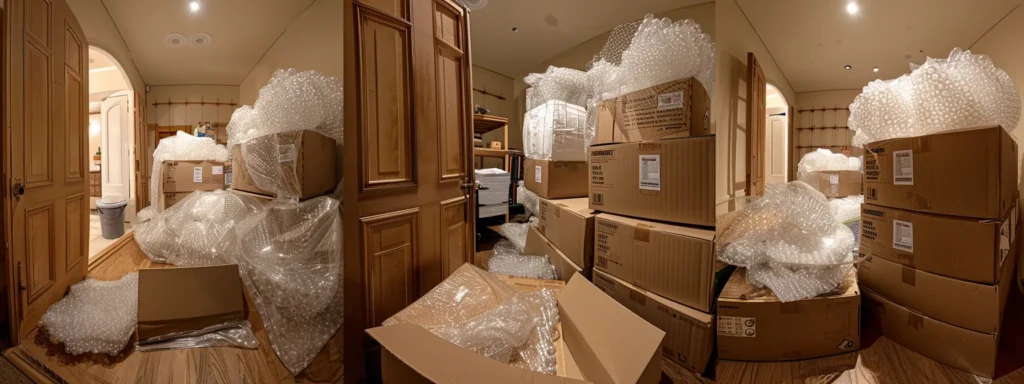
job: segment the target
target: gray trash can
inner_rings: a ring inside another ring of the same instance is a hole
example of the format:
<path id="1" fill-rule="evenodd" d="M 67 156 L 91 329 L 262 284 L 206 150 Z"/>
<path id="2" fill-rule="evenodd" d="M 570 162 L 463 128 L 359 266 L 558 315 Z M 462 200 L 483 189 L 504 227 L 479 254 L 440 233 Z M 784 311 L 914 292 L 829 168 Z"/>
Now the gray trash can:
<path id="1" fill-rule="evenodd" d="M 116 239 L 124 234 L 124 214 L 128 201 L 124 196 L 105 196 L 96 202 L 97 209 L 100 214 L 102 233 L 103 238 L 108 239 Z"/>

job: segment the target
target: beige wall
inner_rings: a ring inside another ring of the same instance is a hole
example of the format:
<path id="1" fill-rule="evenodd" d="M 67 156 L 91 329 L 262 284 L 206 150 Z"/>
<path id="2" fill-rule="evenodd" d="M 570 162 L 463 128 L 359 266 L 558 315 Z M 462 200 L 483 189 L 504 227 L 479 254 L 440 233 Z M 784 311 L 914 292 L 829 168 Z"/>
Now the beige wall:
<path id="1" fill-rule="evenodd" d="M 996 66 L 1007 72 L 1015 83 L 1019 94 L 1024 95 L 1024 44 L 1024 7 L 1018 7 L 993 28 L 969 49 L 974 53 L 988 55 L 993 61 Z M 1023 124 L 1018 124 L 1017 129 L 1011 133 L 1016 140 L 1020 141 L 1024 134 Z M 1024 153 L 1024 145 L 1020 145 L 1018 149 L 1018 165 Z"/>
<path id="2" fill-rule="evenodd" d="M 712 104 L 712 122 L 717 132 L 716 149 L 716 201 L 719 205 L 719 213 L 733 209 L 727 204 L 720 204 L 731 198 L 745 195 L 746 166 L 747 158 L 746 148 L 747 128 L 747 53 L 752 51 L 758 60 L 768 83 L 774 84 L 788 101 L 796 98 L 791 86 L 734 0 L 717 0 L 715 4 L 717 58 L 715 95 Z"/>
<path id="3" fill-rule="evenodd" d="M 853 156 L 860 156 L 863 151 L 859 148 L 852 147 L 853 131 L 843 127 L 848 127 L 849 110 L 821 110 L 825 108 L 847 108 L 860 93 L 861 89 L 848 89 L 807 92 L 796 94 L 796 114 L 794 122 L 795 133 L 790 141 L 793 147 L 790 149 L 791 159 L 790 173 L 794 173 L 797 165 L 804 155 L 819 148 L 823 148 Z"/>
<path id="4" fill-rule="evenodd" d="M 258 96 L 259 89 L 266 85 L 275 70 L 280 69 L 294 68 L 301 71 L 310 70 L 317 70 L 329 76 L 343 77 L 343 13 L 342 0 L 317 0 L 303 14 L 292 23 L 254 67 L 239 87 L 242 105 L 252 105 Z"/>
<path id="5" fill-rule="evenodd" d="M 130 52 L 106 10 L 101 0 L 66 0 L 68 4 L 82 28 L 90 45 L 98 47 L 108 52 L 120 63 L 128 77 L 133 88 L 141 94 L 145 91 L 145 83 L 138 70 L 131 58 Z"/>
<path id="6" fill-rule="evenodd" d="M 194 125 L 201 121 L 215 123 L 227 123 L 236 107 L 228 105 L 203 105 L 199 102 L 239 103 L 239 86 L 193 85 L 177 85 L 175 86 L 153 86 L 147 95 L 148 123 L 161 126 Z M 153 102 L 182 102 L 187 101 L 194 104 L 179 104 L 154 106 Z M 222 137 L 218 131 L 218 141 L 226 141 L 226 136 Z"/>

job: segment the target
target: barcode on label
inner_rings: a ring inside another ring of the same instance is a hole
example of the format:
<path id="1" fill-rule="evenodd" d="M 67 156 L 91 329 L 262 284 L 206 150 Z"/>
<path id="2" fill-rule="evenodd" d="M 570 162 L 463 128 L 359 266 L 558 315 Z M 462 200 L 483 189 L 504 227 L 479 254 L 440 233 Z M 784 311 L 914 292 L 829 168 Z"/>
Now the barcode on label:
<path id="1" fill-rule="evenodd" d="M 592 203 L 596 205 L 603 205 L 603 194 L 598 193 L 594 193 L 592 196 Z"/>

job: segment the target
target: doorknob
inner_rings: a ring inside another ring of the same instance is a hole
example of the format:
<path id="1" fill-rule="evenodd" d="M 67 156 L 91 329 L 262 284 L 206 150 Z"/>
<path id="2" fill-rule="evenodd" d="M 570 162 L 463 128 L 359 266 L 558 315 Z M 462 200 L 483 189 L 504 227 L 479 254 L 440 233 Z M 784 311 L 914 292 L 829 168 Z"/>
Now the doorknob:
<path id="1" fill-rule="evenodd" d="M 14 179 L 14 182 L 12 186 L 12 195 L 16 200 L 20 200 L 20 198 L 25 192 L 25 187 L 20 179 Z"/>

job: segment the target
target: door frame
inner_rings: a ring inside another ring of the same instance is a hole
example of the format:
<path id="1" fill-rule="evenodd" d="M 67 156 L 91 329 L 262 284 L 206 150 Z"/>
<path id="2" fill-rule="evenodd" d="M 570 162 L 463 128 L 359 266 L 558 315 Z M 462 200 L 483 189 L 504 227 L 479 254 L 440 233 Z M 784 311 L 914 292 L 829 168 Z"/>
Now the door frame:
<path id="1" fill-rule="evenodd" d="M 18 323 L 12 303 L 17 299 L 17 292 L 14 285 L 17 280 L 16 269 L 12 261 L 10 252 L 12 235 L 10 231 L 13 219 L 13 213 L 11 206 L 10 182 L 11 174 L 11 151 L 9 147 L 11 131 L 9 108 L 10 84 L 9 63 L 10 57 L 8 8 L 10 10 L 12 0 L 2 0 L 0 4 L 0 125 L 0 150 L 3 154 L 0 160 L 0 168 L 2 173 L 0 183 L 0 199 L 2 206 L 0 213 L 4 217 L 0 222 L 0 231 L 2 231 L 3 245 L 0 249 L 0 258 L 2 258 L 6 276 L 4 287 L 6 295 L 4 308 L 7 312 L 8 330 L 8 338 L 12 345 L 18 345 Z"/>

